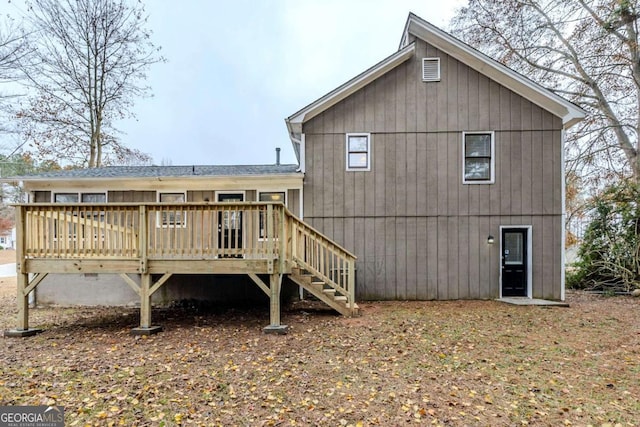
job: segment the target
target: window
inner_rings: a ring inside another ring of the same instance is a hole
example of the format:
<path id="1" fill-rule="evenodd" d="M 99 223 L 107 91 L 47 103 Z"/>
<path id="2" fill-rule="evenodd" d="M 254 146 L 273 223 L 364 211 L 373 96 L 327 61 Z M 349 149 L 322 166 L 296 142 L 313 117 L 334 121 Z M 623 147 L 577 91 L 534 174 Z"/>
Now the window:
<path id="1" fill-rule="evenodd" d="M 77 193 L 58 193 L 54 194 L 54 202 L 57 203 L 78 203 L 79 201 L 79 194 Z"/>
<path id="2" fill-rule="evenodd" d="M 463 132 L 463 183 L 468 184 L 489 184 L 494 182 L 495 175 L 494 132 Z"/>
<path id="3" fill-rule="evenodd" d="M 61 231 L 61 237 L 64 237 L 64 230 L 68 230 L 69 238 L 75 239 L 77 238 L 86 239 L 91 235 L 94 239 L 105 238 L 102 234 L 99 236 L 96 229 L 98 221 L 105 222 L 105 212 L 98 210 L 95 211 L 84 208 L 78 209 L 72 208 L 65 213 L 69 216 L 83 218 L 83 220 L 72 220 L 74 221 L 63 220 L 55 223 L 54 233 L 54 237 L 58 239 L 58 227 Z M 55 193 L 53 196 L 54 203 L 68 204 L 81 202 L 87 204 L 106 203 L 107 196 L 106 193 L 89 193 L 69 192 L 67 193 Z"/>
<path id="4" fill-rule="evenodd" d="M 76 203 L 80 202 L 85 203 L 106 203 L 106 193 L 55 193 L 53 199 L 54 203 Z"/>
<path id="5" fill-rule="evenodd" d="M 278 202 L 285 203 L 285 192 L 262 192 L 260 193 L 259 194 L 259 201 L 264 202 Z"/>
<path id="6" fill-rule="evenodd" d="M 164 203 L 184 203 L 185 201 L 185 197 L 184 193 L 159 193 L 159 202 Z"/>
<path id="7" fill-rule="evenodd" d="M 81 196 L 81 202 L 84 203 L 106 203 L 106 194 L 104 193 L 82 193 Z"/>
<path id="8" fill-rule="evenodd" d="M 80 199 L 82 203 L 94 204 L 101 203 L 106 203 L 106 193 L 80 193 Z M 104 221 L 105 217 L 105 212 L 101 211 L 87 212 L 85 211 L 80 214 L 83 216 L 87 215 L 92 216 L 97 220 Z"/>
<path id="9" fill-rule="evenodd" d="M 371 151 L 370 134 L 366 133 L 351 133 L 346 135 L 346 155 L 347 171 L 369 171 L 370 169 Z"/>
<path id="10" fill-rule="evenodd" d="M 179 210 L 176 208 L 161 208 L 162 212 L 158 212 L 158 226 L 169 227 L 177 227 L 179 226 L 186 227 L 186 212 Z M 158 201 L 162 203 L 184 203 L 186 198 L 184 193 L 158 193 Z"/>
<path id="11" fill-rule="evenodd" d="M 425 82 L 435 82 L 440 81 L 440 58 L 422 58 L 422 80 Z"/>
<path id="12" fill-rule="evenodd" d="M 285 192 L 259 192 L 259 201 L 264 202 L 277 202 L 286 203 Z M 266 231 L 267 223 L 266 219 L 265 212 L 260 212 L 259 221 L 259 238 L 263 239 L 266 235 Z"/>

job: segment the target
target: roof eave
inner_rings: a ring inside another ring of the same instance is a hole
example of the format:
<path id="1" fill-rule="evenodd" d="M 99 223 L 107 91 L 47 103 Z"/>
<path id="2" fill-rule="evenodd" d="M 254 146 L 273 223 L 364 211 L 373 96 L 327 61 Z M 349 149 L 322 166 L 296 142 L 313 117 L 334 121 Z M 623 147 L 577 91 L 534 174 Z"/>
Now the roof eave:
<path id="1" fill-rule="evenodd" d="M 15 185 L 21 185 L 22 181 L 22 179 L 10 178 L 0 178 L 0 184 Z"/>
<path id="2" fill-rule="evenodd" d="M 404 48 L 408 43 L 409 39 L 409 26 L 411 21 L 413 17 L 417 17 L 416 15 L 411 12 L 410 12 L 406 22 L 403 30 L 402 35 L 398 49 L 400 50 Z"/>
<path id="3" fill-rule="evenodd" d="M 380 62 L 312 103 L 285 119 L 290 135 L 302 133 L 302 124 L 306 122 L 344 99 L 411 58 L 415 52 L 415 44 L 413 43 L 391 55 Z"/>
<path id="4" fill-rule="evenodd" d="M 562 118 L 563 124 L 564 129 L 568 129 L 583 120 L 586 116 L 586 112 L 580 108 L 576 106 L 573 110 L 569 110 L 569 112 Z"/>
<path id="5" fill-rule="evenodd" d="M 451 56 L 486 76 L 536 104 L 542 108 L 563 119 L 563 124 L 566 129 L 586 117 L 586 112 L 581 108 L 484 54 L 436 27 L 414 14 L 410 14 L 405 27 L 405 33 L 400 44 L 408 42 L 408 34 L 412 34 Z"/>
<path id="6" fill-rule="evenodd" d="M 289 137 L 293 148 L 299 165 L 301 163 L 300 158 L 300 142 L 299 138 L 302 131 L 302 124 L 300 123 L 294 125 L 290 121 L 288 117 L 285 121 L 287 128 Z"/>
<path id="7" fill-rule="evenodd" d="M 28 185 L 33 183 L 50 182 L 64 183 L 67 182 L 98 183 L 103 183 L 107 181 L 116 182 L 124 182 L 133 180 L 146 181 L 177 181 L 186 180 L 191 181 L 202 180 L 249 180 L 258 178 L 273 177 L 289 179 L 302 179 L 304 175 L 299 172 L 289 172 L 285 173 L 261 174 L 225 175 L 203 175 L 181 176 L 149 176 L 145 177 L 133 176 L 105 177 L 22 177 L 15 179 L 8 178 L 4 179 L 0 179 L 0 183 Z"/>

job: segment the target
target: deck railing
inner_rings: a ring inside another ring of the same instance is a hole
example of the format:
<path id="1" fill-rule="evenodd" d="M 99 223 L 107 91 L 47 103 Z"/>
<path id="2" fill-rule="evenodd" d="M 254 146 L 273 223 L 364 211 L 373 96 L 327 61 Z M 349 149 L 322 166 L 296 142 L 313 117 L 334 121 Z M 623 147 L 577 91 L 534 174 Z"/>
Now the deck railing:
<path id="1" fill-rule="evenodd" d="M 79 260 L 84 264 L 89 260 L 109 262 L 110 270 L 117 270 L 117 260 L 139 260 L 143 266 L 149 261 L 178 261 L 182 260 L 203 261 L 224 259 L 227 263 L 236 258 L 246 260 L 267 260 L 269 273 L 290 273 L 293 267 L 298 267 L 333 289 L 338 300 L 343 299 L 352 309 L 355 299 L 355 256 L 295 216 L 279 203 L 257 202 L 236 202 L 208 203 L 135 203 L 67 204 L 50 203 L 17 205 L 19 249 L 18 258 L 21 269 L 25 273 L 23 260 L 47 260 L 49 266 L 57 260 Z M 210 271 L 200 265 L 198 272 Z"/>
<path id="2" fill-rule="evenodd" d="M 297 219 L 292 222 L 292 255 L 294 263 L 319 279 L 327 286 L 335 290 L 336 296 L 345 298 L 352 310 L 354 308 L 355 298 L 355 266 L 356 256 L 352 254 L 309 225 Z"/>
<path id="3" fill-rule="evenodd" d="M 20 206 L 24 223 L 24 257 L 29 258 L 74 258 L 94 256 L 104 258 L 122 258 L 137 257 L 139 253 L 138 231 L 139 223 L 138 206 L 84 205 L 63 205 L 39 204 Z"/>
<path id="4" fill-rule="evenodd" d="M 151 259 L 207 259 L 243 257 L 253 259 L 278 258 L 280 249 L 279 239 L 283 231 L 284 206 L 278 204 L 245 202 L 212 204 L 206 203 L 168 204 L 164 203 L 132 204 L 40 204 L 18 205 L 24 225 L 24 258 L 134 258 L 147 257 Z"/>

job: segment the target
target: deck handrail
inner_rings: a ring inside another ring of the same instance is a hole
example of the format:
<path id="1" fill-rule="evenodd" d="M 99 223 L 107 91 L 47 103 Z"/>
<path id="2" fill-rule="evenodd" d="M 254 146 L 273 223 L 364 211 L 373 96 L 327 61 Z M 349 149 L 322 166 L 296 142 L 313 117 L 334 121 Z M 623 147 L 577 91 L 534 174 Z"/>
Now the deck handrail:
<path id="1" fill-rule="evenodd" d="M 353 311 L 355 307 L 355 263 L 357 257 L 325 235 L 292 214 L 289 210 L 285 209 L 285 213 L 291 222 L 291 255 L 294 261 L 298 266 L 319 279 L 323 284 L 334 290 L 336 295 L 346 297 L 347 306 Z"/>
<path id="2" fill-rule="evenodd" d="M 308 229 L 320 237 L 326 240 L 330 241 L 333 246 L 341 251 L 347 256 L 357 259 L 357 256 L 345 248 L 338 244 L 329 237 L 324 234 L 312 226 L 305 222 L 294 214 L 287 208 L 285 206 L 285 214 L 288 216 L 293 218 L 304 225 Z"/>
<path id="3" fill-rule="evenodd" d="M 183 260 L 206 261 L 224 258 L 228 261 L 237 258 L 266 261 L 270 273 L 289 274 L 295 266 L 321 280 L 327 291 L 353 308 L 355 300 L 355 256 L 350 252 L 316 229 L 298 218 L 280 202 L 197 202 L 175 203 L 147 202 L 141 203 L 39 203 L 14 205 L 18 210 L 23 244 L 17 258 L 20 264 L 29 259 L 58 260 L 134 260 L 140 262 L 140 271 L 145 271 L 148 261 L 176 261 Z"/>
<path id="4" fill-rule="evenodd" d="M 246 257 L 254 259 L 278 259 L 283 248 L 277 242 L 283 229 L 281 222 L 286 221 L 283 204 L 274 202 L 203 202 L 169 203 L 151 202 L 147 203 L 39 203 L 14 205 L 15 209 L 20 209 L 24 232 L 25 245 L 23 257 L 28 258 L 91 258 L 96 259 L 111 258 L 188 259 L 214 259 L 220 257 Z"/>
<path id="5" fill-rule="evenodd" d="M 12 336 L 26 336 L 35 332 L 28 327 L 29 295 L 49 273 L 118 274 L 140 298 L 140 326 L 135 333 L 149 334 L 160 329 L 151 324 L 151 296 L 174 274 L 247 274 L 270 297 L 270 325 L 264 330 L 281 332 L 287 328 L 280 324 L 280 292 L 283 276 L 288 274 L 290 279 L 344 315 L 350 316 L 358 313 L 355 301 L 355 256 L 295 216 L 280 202 L 203 202 L 171 203 L 152 202 L 148 203 L 38 203 L 13 205 L 16 209 L 16 247 L 18 322 Z M 269 274 L 269 287 L 257 274 Z M 129 274 L 140 274 L 139 283 L 132 279 Z"/>

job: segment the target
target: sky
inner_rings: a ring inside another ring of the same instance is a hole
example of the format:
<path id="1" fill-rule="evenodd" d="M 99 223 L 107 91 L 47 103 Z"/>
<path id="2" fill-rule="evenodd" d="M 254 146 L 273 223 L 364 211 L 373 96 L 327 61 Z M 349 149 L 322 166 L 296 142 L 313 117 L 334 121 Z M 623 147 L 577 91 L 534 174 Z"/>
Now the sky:
<path id="1" fill-rule="evenodd" d="M 296 163 L 284 119 L 396 51 L 408 14 L 412 12 L 444 30 L 456 9 L 464 4 L 464 0 L 149 0 L 144 2 L 153 41 L 167 61 L 153 65 L 147 74 L 147 84 L 151 86 L 152 97 L 137 100 L 133 108 L 136 118 L 123 120 L 117 126 L 123 133 L 121 140 L 128 146 L 150 154 L 154 164 L 190 165 L 195 164 L 267 164 L 275 162 L 275 147 L 282 147 L 281 163 Z"/>

